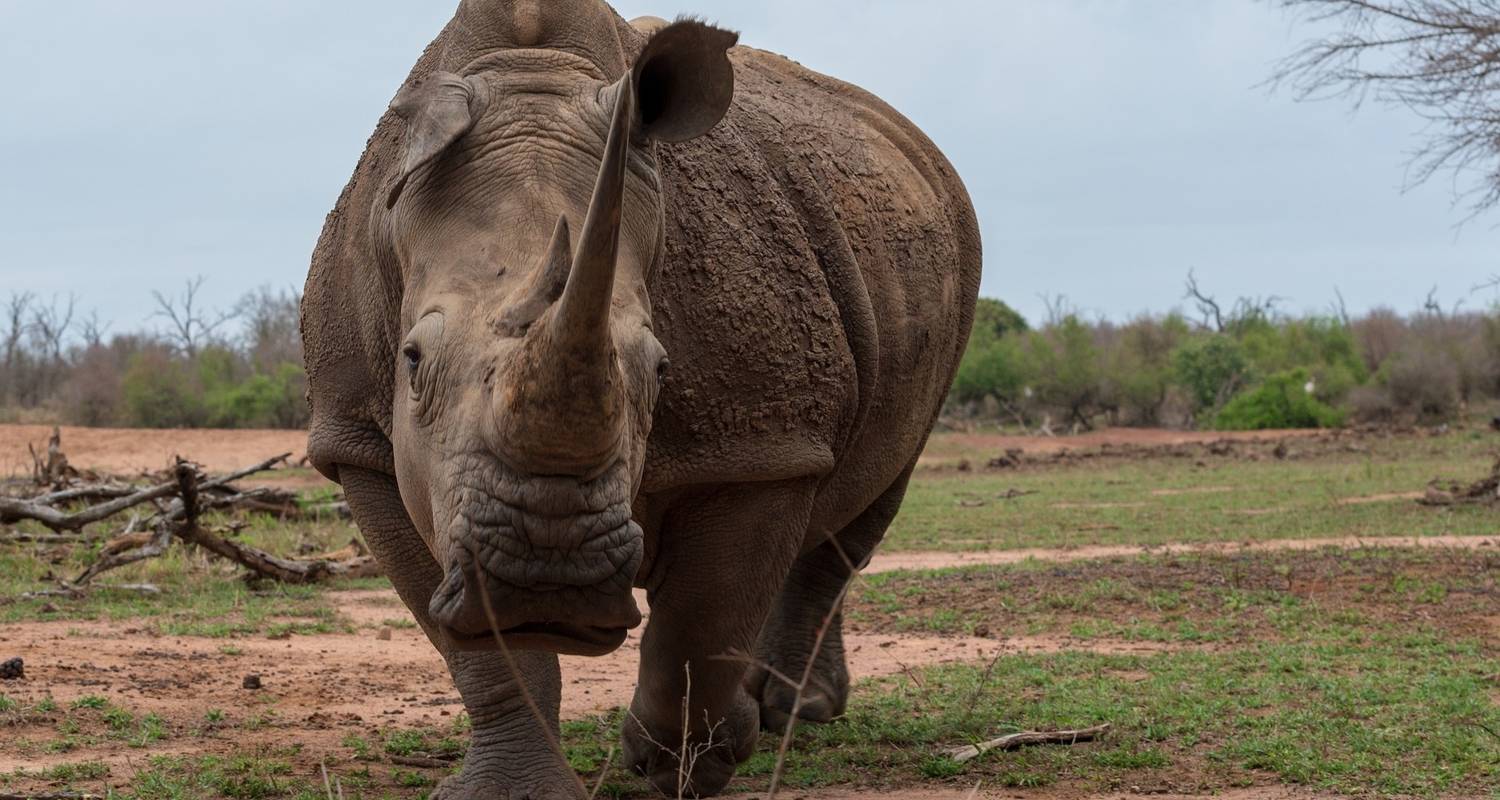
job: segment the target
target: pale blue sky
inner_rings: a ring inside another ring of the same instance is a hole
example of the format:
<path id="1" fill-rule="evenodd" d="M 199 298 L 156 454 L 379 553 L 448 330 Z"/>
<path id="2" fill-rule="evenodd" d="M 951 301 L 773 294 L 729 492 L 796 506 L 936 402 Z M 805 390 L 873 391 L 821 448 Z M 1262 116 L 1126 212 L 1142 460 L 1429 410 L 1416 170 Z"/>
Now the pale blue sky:
<path id="1" fill-rule="evenodd" d="M 623 15 L 697 13 L 743 31 L 743 42 L 777 51 L 876 92 L 923 126 L 954 161 L 973 194 L 986 237 L 985 294 L 1009 300 L 1034 319 L 1042 314 L 1041 294 L 1063 294 L 1084 311 L 1116 317 L 1178 305 L 1189 268 L 1218 293 L 1286 295 L 1294 309 L 1323 309 L 1339 286 L 1354 310 L 1382 304 L 1414 309 L 1434 284 L 1450 303 L 1500 268 L 1500 235 L 1491 216 L 1463 226 L 1446 180 L 1403 194 L 1405 154 L 1419 143 L 1420 123 L 1405 112 L 1370 106 L 1356 114 L 1338 103 L 1300 104 L 1258 86 L 1276 61 L 1310 33 L 1270 4 L 1251 0 L 951 0 L 920 4 L 892 0 L 628 1 L 615 4 Z M 0 291 L 69 292 L 124 330 L 147 320 L 151 288 L 174 288 L 191 275 L 206 274 L 209 300 L 224 305 L 256 285 L 300 286 L 317 233 L 381 112 L 421 50 L 452 13 L 454 0 L 74 1 L 0 0 L 0 160 Z"/>

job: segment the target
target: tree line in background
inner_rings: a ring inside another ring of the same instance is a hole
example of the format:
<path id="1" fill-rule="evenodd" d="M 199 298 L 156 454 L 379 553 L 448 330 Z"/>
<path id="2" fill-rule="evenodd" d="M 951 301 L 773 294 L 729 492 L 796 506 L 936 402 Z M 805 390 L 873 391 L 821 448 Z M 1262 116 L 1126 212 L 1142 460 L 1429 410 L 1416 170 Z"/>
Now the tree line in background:
<path id="1" fill-rule="evenodd" d="M 1448 420 L 1476 401 L 1500 398 L 1500 312 L 1446 310 L 1431 299 L 1413 314 L 1378 309 L 1354 319 L 1338 308 L 1324 315 L 1291 316 L 1278 311 L 1279 298 L 1253 298 L 1222 305 L 1189 276 L 1187 296 L 1196 312 L 1141 316 L 1124 323 L 1086 319 L 1060 300 L 1050 304 L 1047 321 L 1035 327 L 1000 300 L 981 299 L 971 339 L 950 394 L 949 417 L 994 421 L 1057 432 L 1111 425 L 1233 429 L 1335 427 L 1350 423 L 1399 424 Z M 0 421 L 60 422 L 88 426 L 157 427 L 297 428 L 308 422 L 296 292 L 259 289 L 227 311 L 202 308 L 199 278 L 174 295 L 154 293 L 156 330 L 110 334 L 94 315 L 79 316 L 72 299 L 44 302 L 30 294 L 12 294 L 0 320 Z"/>
<path id="2" fill-rule="evenodd" d="M 204 308 L 200 296 L 203 279 L 190 280 L 178 295 L 153 292 L 156 310 L 152 317 L 161 323 L 157 330 L 110 334 L 96 315 L 78 316 L 75 298 L 43 300 L 30 293 L 11 294 L 0 320 L 0 421 L 58 422 L 90 426 L 152 427 L 297 428 L 308 422 L 299 322 L 300 294 L 263 288 L 246 295 L 230 311 Z"/>
<path id="3" fill-rule="evenodd" d="M 1226 309 L 1189 277 L 1189 297 L 1198 308 L 1195 319 L 1179 312 L 1141 316 L 1123 324 L 1087 320 L 1057 302 L 1044 325 L 1034 327 L 1000 300 L 981 299 L 971 340 L 950 395 L 950 416 L 1001 421 L 1051 431 L 1087 429 L 1100 425 L 1155 426 L 1233 430 L 1339 427 L 1349 423 L 1402 424 L 1451 420 L 1470 404 L 1500 397 L 1500 313 L 1444 309 L 1430 298 L 1420 310 L 1407 316 L 1384 308 L 1353 319 L 1339 308 L 1326 315 L 1290 316 L 1277 311 L 1278 298 L 1242 299 Z"/>

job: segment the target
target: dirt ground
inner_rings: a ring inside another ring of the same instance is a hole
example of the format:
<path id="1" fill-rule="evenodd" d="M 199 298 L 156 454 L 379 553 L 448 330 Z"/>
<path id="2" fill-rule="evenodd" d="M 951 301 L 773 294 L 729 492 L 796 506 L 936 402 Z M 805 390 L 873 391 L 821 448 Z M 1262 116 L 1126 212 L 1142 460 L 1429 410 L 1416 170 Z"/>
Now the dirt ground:
<path id="1" fill-rule="evenodd" d="M 246 467 L 279 453 L 291 453 L 294 465 L 306 455 L 306 431 L 244 430 L 142 430 L 62 427 L 63 448 L 74 467 L 110 473 L 128 473 L 166 468 L 177 454 L 188 456 L 212 471 L 226 471 Z M 1308 431 L 1268 431 L 1248 433 L 1199 432 L 1120 428 L 1064 437 L 1031 437 L 990 434 L 950 434 L 935 442 L 921 460 L 927 462 L 945 459 L 954 453 L 983 452 L 998 455 L 1013 450 L 1039 456 L 1068 451 L 1089 451 L 1107 447 L 1126 448 L 1168 447 L 1219 442 L 1266 442 L 1319 435 Z M 44 445 L 51 432 L 51 427 L 30 425 L 0 425 L 0 475 L 28 471 L 27 444 Z"/>
<path id="2" fill-rule="evenodd" d="M 305 457 L 307 442 L 306 431 L 258 430 L 145 430 L 61 427 L 62 448 L 75 468 L 113 474 L 127 474 L 165 469 L 177 455 L 188 457 L 216 473 L 250 466 L 276 455 L 292 453 L 291 462 L 296 465 Z M 53 428 L 45 426 L 23 425 L 0 425 L 0 474 L 16 474 L 30 469 L 27 445 L 44 447 Z"/>
<path id="3" fill-rule="evenodd" d="M 105 695 L 140 714 L 154 713 L 183 727 L 191 727 L 207 709 L 223 709 L 233 717 L 258 708 L 275 708 L 280 716 L 277 739 L 294 738 L 311 754 L 334 753 L 349 731 L 418 725 L 438 725 L 463 709 L 440 657 L 417 628 L 388 628 L 383 622 L 409 616 L 392 591 L 347 591 L 330 593 L 340 613 L 358 626 L 358 633 L 296 636 L 284 640 L 240 638 L 231 641 L 188 637 L 164 637 L 126 625 L 59 621 L 9 624 L 0 630 L 0 654 L 20 654 L 26 661 L 27 681 L 4 687 L 12 698 L 33 703 L 49 695 L 65 706 L 87 695 Z M 881 677 L 936 664 L 982 661 L 1007 652 L 1051 652 L 1077 645 L 1066 637 L 1050 636 L 988 638 L 850 633 L 845 637 L 851 669 L 857 678 Z M 563 718 L 577 718 L 629 704 L 636 680 L 640 628 L 619 651 L 601 659 L 563 657 Z M 0 772 L 77 761 L 77 754 L 19 754 L 0 747 Z M 1160 648 L 1149 642 L 1095 642 L 1089 648 L 1110 653 L 1148 653 Z M 114 753 L 90 748 L 91 760 L 128 759 L 137 752 L 121 744 Z M 258 674 L 264 687 L 256 693 L 242 689 L 243 677 Z"/>
<path id="4" fill-rule="evenodd" d="M 50 695 L 64 708 L 82 697 L 101 695 L 139 715 L 157 714 L 175 731 L 198 731 L 198 736 L 176 736 L 150 755 L 231 754 L 258 747 L 299 745 L 299 767 L 347 758 L 346 737 L 417 726 L 445 727 L 463 710 L 442 661 L 418 629 L 387 623 L 410 618 L 393 591 L 336 591 L 329 596 L 356 631 L 279 639 L 166 637 L 129 623 L 29 622 L 0 626 L 0 660 L 18 655 L 26 660 L 27 680 L 4 685 L 6 695 L 31 707 Z M 239 468 L 288 451 L 296 464 L 306 452 L 303 431 L 134 431 L 63 428 L 63 447 L 74 467 L 124 474 L 162 468 L 180 453 L 216 472 Z M 1062 635 L 981 637 L 851 630 L 845 639 L 855 680 L 897 674 L 934 664 L 983 661 L 1008 652 L 1053 652 L 1065 649 L 1113 653 L 1150 653 L 1173 645 L 1144 641 L 1078 640 Z M 1297 540 L 1146 548 L 1122 546 L 960 553 L 900 553 L 878 556 L 866 572 L 1041 561 L 1068 562 L 1149 554 L 1225 553 L 1361 546 L 1359 540 Z M 1062 439 L 980 435 L 946 436 L 942 447 L 958 452 L 1019 450 L 1044 457 L 1068 449 L 1194 445 L 1223 440 L 1268 441 L 1307 434 L 1279 432 L 1237 436 L 1159 431 L 1113 430 Z M 564 718 L 577 718 L 629 704 L 640 654 L 638 630 L 621 650 L 603 659 L 564 658 Z M 77 752 L 20 751 L 0 741 L 0 773 L 88 760 L 106 763 L 115 775 L 129 775 L 143 755 L 125 742 L 110 740 Z M 51 429 L 39 426 L 0 426 L 0 475 L 29 470 L 26 445 L 44 443 Z M 895 800 L 958 800 L 970 794 L 959 790 L 916 790 L 897 793 L 790 792 L 785 797 L 849 798 L 880 797 Z M 1500 536 L 1381 540 L 1382 546 L 1500 549 Z M 1230 800 L 1286 800 L 1327 796 L 1274 787 L 1237 790 L 1215 795 Z M 58 720 L 43 717 L 6 731 L 7 737 L 50 739 Z M 270 721 L 256 730 L 239 724 L 220 731 L 203 721 L 207 709 L 220 709 L 234 723 L 260 717 Z M 1131 794 L 1049 795 L 1079 800 L 1135 800 Z M 978 797 L 1038 797 L 1037 792 L 981 791 Z M 249 691 L 242 681 L 258 675 L 263 688 Z M 315 475 L 302 474 L 300 481 L 320 482 Z"/>
<path id="5" fill-rule="evenodd" d="M 331 593 L 340 613 L 355 624 L 357 632 L 273 639 L 165 637 L 127 624 L 60 622 L 16 623 L 0 628 L 0 655 L 25 657 L 27 680 L 4 686 L 9 697 L 31 706 L 50 695 L 65 709 L 83 696 L 104 696 L 139 715 L 157 714 L 175 731 L 202 729 L 205 709 L 220 709 L 234 722 L 268 714 L 272 722 L 259 730 L 205 731 L 198 737 L 175 737 L 168 747 L 152 747 L 152 755 L 228 754 L 258 747 L 299 745 L 298 761 L 313 764 L 346 756 L 348 735 L 378 737 L 382 731 L 416 726 L 443 727 L 463 710 L 443 663 L 418 629 L 385 625 L 407 615 L 393 591 L 363 590 Z M 1112 654 L 1146 654 L 1181 645 L 1105 639 L 1080 640 L 1064 635 L 978 637 L 849 631 L 845 638 L 855 679 L 892 675 L 936 664 L 984 661 L 1004 653 L 1082 650 Z M 602 659 L 564 658 L 564 718 L 575 718 L 629 704 L 639 657 L 638 631 L 620 651 Z M 883 572 L 916 565 L 932 568 L 1003 562 L 999 559 L 976 560 L 973 554 L 923 554 L 884 557 L 871 568 Z M 0 773 L 18 769 L 36 770 L 79 761 L 81 753 L 20 752 L 0 745 Z M 87 759 L 109 765 L 113 774 L 129 774 L 142 753 L 121 740 L 88 746 Z M 888 798 L 892 800 L 960 800 L 967 792 L 917 790 L 890 794 L 818 792 L 817 798 Z M 1278 800 L 1316 796 L 1277 788 L 1254 788 L 1219 796 L 1245 800 Z M 18 737 L 48 738 L 57 720 L 42 718 L 9 731 Z M 1448 547 L 1497 547 L 1496 538 L 1446 541 Z M 1037 552 L 1026 557 L 1070 561 L 1079 551 Z M 258 675 L 263 687 L 255 692 L 242 687 L 245 676 Z M 979 797 L 1036 797 L 1012 792 L 980 792 Z M 1069 798 L 1134 800 L 1127 793 Z M 1256 546 L 1303 549 L 1303 541 Z"/>
<path id="6" fill-rule="evenodd" d="M 919 460 L 919 464 L 929 466 L 974 453 L 997 455 L 1015 451 L 1034 456 L 1049 456 L 1065 452 L 1096 451 L 1112 448 L 1157 449 L 1228 442 L 1239 444 L 1262 443 L 1319 437 L 1323 432 L 1304 430 L 1283 430 L 1243 432 L 1185 431 L 1136 428 L 1110 428 L 1071 436 L 1022 436 L 994 433 L 950 433 L 935 439 Z"/>

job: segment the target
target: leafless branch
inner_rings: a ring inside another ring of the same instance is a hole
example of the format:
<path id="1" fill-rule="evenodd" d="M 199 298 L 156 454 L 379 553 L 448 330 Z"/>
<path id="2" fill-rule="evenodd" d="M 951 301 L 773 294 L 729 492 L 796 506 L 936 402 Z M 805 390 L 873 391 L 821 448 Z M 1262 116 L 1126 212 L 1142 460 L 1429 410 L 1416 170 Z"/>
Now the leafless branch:
<path id="1" fill-rule="evenodd" d="M 1025 732 L 1012 734 L 981 743 L 948 750 L 944 754 L 956 762 L 963 763 L 995 750 L 1009 750 L 1031 745 L 1044 744 L 1062 744 L 1069 745 L 1091 741 L 1103 735 L 1112 727 L 1106 723 L 1101 725 L 1084 729 L 1047 732 Z"/>
<path id="2" fill-rule="evenodd" d="M 1472 215 L 1488 210 L 1500 201 L 1500 4 L 1492 0 L 1278 0 L 1279 4 L 1298 13 L 1311 24 L 1333 25 L 1335 31 L 1305 44 L 1280 63 L 1268 83 L 1287 87 L 1300 99 L 1342 98 L 1357 106 L 1369 100 L 1406 108 L 1428 121 L 1434 133 L 1411 157 L 1408 186 L 1423 183 L 1440 172 L 1451 172 L 1456 182 L 1455 201 L 1468 203 Z"/>
<path id="3" fill-rule="evenodd" d="M 1349 328 L 1352 323 L 1351 317 L 1347 309 L 1347 304 L 1341 290 L 1336 286 L 1334 292 L 1336 300 L 1332 308 L 1333 315 L 1340 323 L 1344 328 Z"/>
<path id="4" fill-rule="evenodd" d="M 1185 298 L 1193 300 L 1197 306 L 1200 314 L 1203 318 L 1203 327 L 1222 333 L 1226 329 L 1224 312 L 1215 298 L 1204 293 L 1200 287 L 1195 274 L 1195 270 L 1190 270 L 1187 277 Z"/>
<path id="5" fill-rule="evenodd" d="M 212 341 L 216 333 L 226 324 L 239 316 L 239 308 L 225 312 L 209 311 L 202 308 L 198 295 L 205 281 L 202 275 L 185 282 L 184 289 L 181 295 L 170 297 L 153 290 L 152 294 L 158 308 L 151 316 L 165 319 L 169 326 L 168 337 L 172 344 L 190 357 L 195 356 L 201 347 Z"/>

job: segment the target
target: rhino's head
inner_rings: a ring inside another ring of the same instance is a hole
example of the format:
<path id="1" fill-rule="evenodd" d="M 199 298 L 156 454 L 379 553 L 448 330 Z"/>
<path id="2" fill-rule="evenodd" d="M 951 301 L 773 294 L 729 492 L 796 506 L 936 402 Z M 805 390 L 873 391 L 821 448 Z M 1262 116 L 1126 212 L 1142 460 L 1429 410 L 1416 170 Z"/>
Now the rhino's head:
<path id="1" fill-rule="evenodd" d="M 591 62 L 557 49 L 513 49 L 494 54 L 459 75 L 438 73 L 404 88 L 393 107 L 407 122 L 407 149 L 399 180 L 376 215 L 403 280 L 392 433 L 400 489 L 408 512 L 447 574 L 429 605 L 433 617 L 456 646 L 493 647 L 495 630 L 513 647 L 583 654 L 609 653 L 641 619 L 631 589 L 643 558 L 642 533 L 631 514 L 667 354 L 654 334 L 646 280 L 662 246 L 664 210 L 653 143 L 699 137 L 721 120 L 733 96 L 733 72 L 726 53 L 736 35 L 694 22 L 679 22 L 656 33 L 625 77 L 609 83 Z"/>

